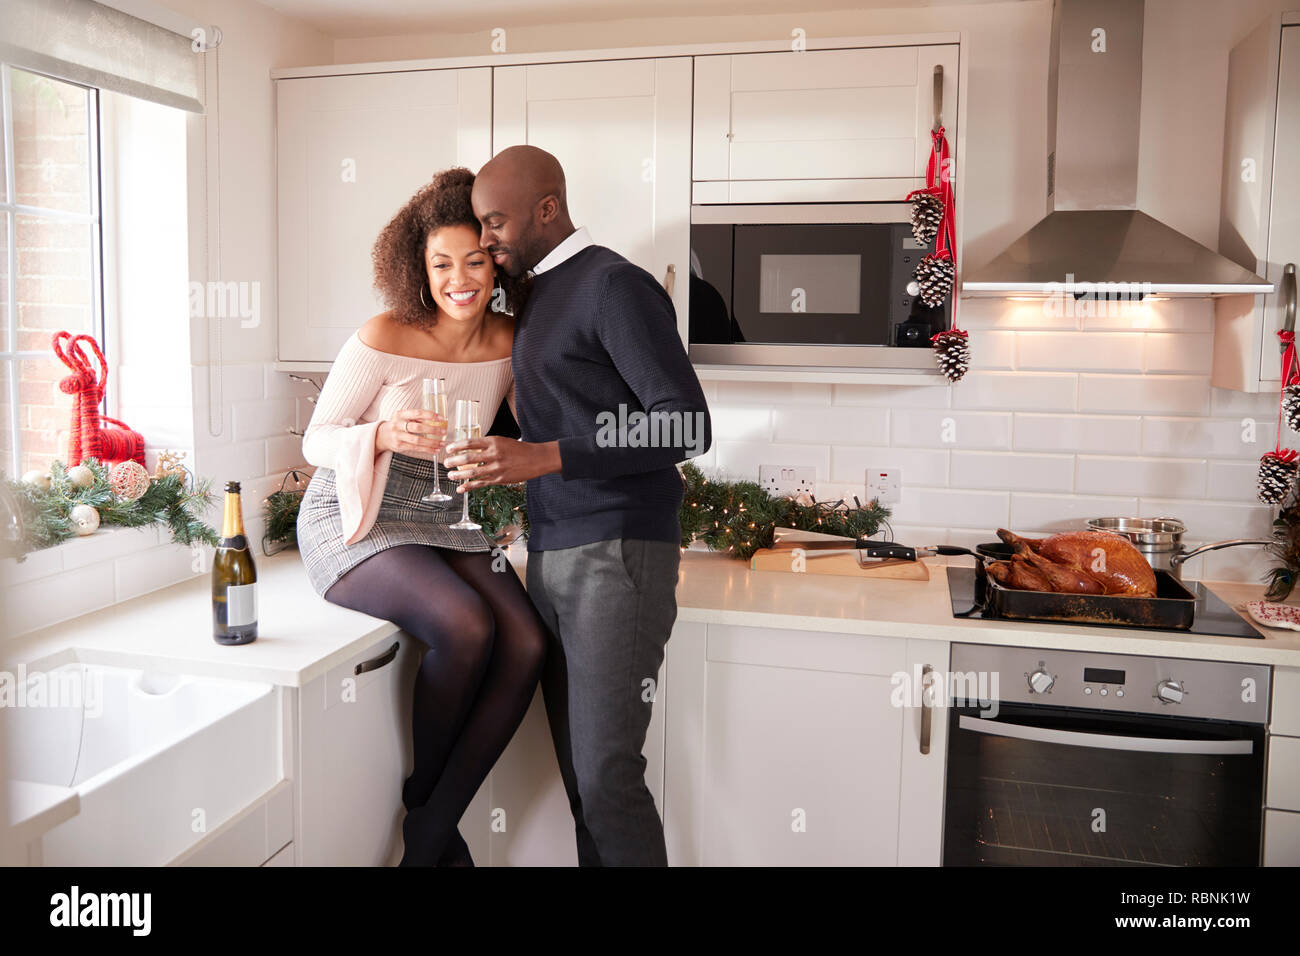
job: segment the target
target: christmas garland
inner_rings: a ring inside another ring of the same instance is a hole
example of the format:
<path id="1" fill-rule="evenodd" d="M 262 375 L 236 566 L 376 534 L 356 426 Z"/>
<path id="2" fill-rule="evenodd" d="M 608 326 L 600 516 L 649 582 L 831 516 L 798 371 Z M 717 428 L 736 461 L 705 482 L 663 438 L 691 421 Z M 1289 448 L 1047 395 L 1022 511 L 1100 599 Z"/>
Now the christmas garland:
<path id="1" fill-rule="evenodd" d="M 788 527 L 856 538 L 874 535 L 887 521 L 890 511 L 873 500 L 864 505 L 855 498 L 852 507 L 842 500 L 829 503 L 774 496 L 754 482 L 707 479 L 697 466 L 687 462 L 681 469 L 684 491 L 683 503 L 679 514 L 682 548 L 698 538 L 714 551 L 726 552 L 737 558 L 747 560 L 759 549 L 772 547 L 775 527 Z M 503 544 L 514 537 L 511 531 L 527 534 L 528 526 L 524 485 L 502 485 L 472 491 L 470 511 L 489 537 Z M 301 494 L 275 502 L 277 536 L 273 536 L 268 519 L 268 542 L 285 541 L 292 532 Z M 272 515 L 268 498 L 268 518 Z"/>
<path id="2" fill-rule="evenodd" d="M 207 481 L 193 483 L 183 470 L 159 475 L 151 479 L 135 462 L 123 462 L 111 469 L 92 457 L 69 469 L 56 460 L 47 473 L 28 473 L 21 482 L 0 477 L 0 481 L 15 501 L 22 526 L 18 560 L 24 560 L 27 553 L 49 547 L 103 525 L 138 527 L 156 524 L 168 527 L 174 542 L 189 545 L 196 541 L 217 545 L 217 533 L 200 518 L 212 500 Z M 132 490 L 118 493 L 125 487 Z"/>

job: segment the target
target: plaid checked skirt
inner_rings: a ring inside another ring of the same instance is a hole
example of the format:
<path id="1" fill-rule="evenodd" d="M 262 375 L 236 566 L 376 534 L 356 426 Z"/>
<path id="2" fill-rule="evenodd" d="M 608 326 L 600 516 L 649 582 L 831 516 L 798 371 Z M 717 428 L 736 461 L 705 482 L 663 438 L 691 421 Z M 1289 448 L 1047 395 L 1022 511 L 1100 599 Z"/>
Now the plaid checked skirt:
<path id="1" fill-rule="evenodd" d="M 490 551 L 494 545 L 482 531 L 449 528 L 461 518 L 463 496 L 455 492 L 455 483 L 447 477 L 447 469 L 439 462 L 442 490 L 454 498 L 441 506 L 418 500 L 433 489 L 433 461 L 396 454 L 392 455 L 386 485 L 374 525 L 365 536 L 351 545 L 345 545 L 333 469 L 318 468 L 303 496 L 297 522 L 297 544 L 314 590 L 322 596 L 342 575 L 372 555 L 393 546 L 416 543 L 462 551 Z"/>

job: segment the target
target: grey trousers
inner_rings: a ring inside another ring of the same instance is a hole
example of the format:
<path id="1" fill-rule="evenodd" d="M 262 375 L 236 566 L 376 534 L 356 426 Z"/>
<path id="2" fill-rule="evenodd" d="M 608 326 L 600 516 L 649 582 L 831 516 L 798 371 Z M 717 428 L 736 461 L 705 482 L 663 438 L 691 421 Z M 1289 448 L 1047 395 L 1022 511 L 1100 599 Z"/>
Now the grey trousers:
<path id="1" fill-rule="evenodd" d="M 645 781 L 646 761 L 642 754 L 665 647 L 676 617 L 675 591 L 681 552 L 675 543 L 615 538 L 565 549 L 529 553 L 527 567 L 527 590 L 551 634 L 541 683 L 556 755 L 574 819 L 580 866 L 667 865 L 663 826 Z"/>

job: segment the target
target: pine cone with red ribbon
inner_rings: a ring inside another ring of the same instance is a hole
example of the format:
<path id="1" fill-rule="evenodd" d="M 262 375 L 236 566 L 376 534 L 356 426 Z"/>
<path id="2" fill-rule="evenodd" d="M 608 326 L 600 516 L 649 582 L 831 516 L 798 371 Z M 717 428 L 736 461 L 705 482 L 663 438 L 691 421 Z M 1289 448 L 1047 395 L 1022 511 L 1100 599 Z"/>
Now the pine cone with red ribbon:
<path id="1" fill-rule="evenodd" d="M 968 333 L 962 330 L 952 329 L 935 335 L 932 339 L 932 346 L 935 350 L 938 367 L 950 383 L 955 383 L 961 379 L 968 370 L 970 362 L 970 355 Z"/>
<path id="2" fill-rule="evenodd" d="M 1296 480 L 1297 472 L 1297 452 L 1293 450 L 1268 452 L 1261 457 L 1257 485 L 1258 499 L 1267 504 L 1277 504 L 1286 498 Z"/>

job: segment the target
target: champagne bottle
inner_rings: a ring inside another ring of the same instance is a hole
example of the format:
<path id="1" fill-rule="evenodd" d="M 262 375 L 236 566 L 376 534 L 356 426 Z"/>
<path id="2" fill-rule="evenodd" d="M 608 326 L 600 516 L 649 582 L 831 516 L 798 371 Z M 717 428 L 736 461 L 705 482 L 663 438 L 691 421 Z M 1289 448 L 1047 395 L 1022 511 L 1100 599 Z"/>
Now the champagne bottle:
<path id="1" fill-rule="evenodd" d="M 257 636 L 256 571 L 243 526 L 239 482 L 231 481 L 226 484 L 225 506 L 222 533 L 214 556 L 212 583 L 214 641 L 220 644 L 237 645 L 251 643 Z"/>

